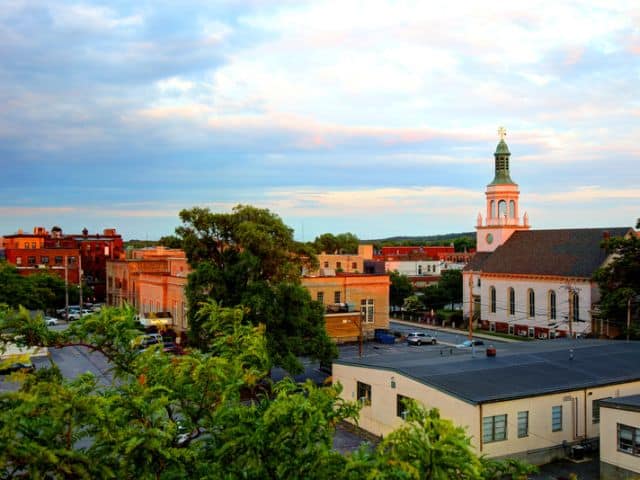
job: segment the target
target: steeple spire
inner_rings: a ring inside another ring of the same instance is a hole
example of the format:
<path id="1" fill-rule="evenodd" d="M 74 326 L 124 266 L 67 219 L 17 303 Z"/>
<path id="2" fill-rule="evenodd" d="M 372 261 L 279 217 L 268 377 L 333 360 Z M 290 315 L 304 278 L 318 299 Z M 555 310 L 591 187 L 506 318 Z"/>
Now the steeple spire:
<path id="1" fill-rule="evenodd" d="M 512 184 L 516 183 L 511 179 L 509 169 L 509 161 L 510 153 L 507 145 L 504 140 L 506 136 L 506 129 L 501 126 L 498 130 L 500 140 L 497 146 L 494 154 L 495 160 L 495 175 L 493 181 L 488 185 Z"/>

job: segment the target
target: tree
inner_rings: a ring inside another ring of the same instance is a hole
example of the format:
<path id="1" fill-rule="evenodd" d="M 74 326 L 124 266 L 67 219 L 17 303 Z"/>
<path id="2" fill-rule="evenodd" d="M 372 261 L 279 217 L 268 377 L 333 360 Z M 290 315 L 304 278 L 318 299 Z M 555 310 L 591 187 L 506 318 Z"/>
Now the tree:
<path id="1" fill-rule="evenodd" d="M 454 250 L 458 252 L 468 251 L 476 247 L 476 242 L 475 237 L 462 236 L 464 237 L 458 237 L 453 240 Z"/>
<path id="2" fill-rule="evenodd" d="M 138 334 L 133 308 L 105 308 L 74 323 L 64 332 L 47 329 L 42 318 L 0 307 L 0 341 L 53 348 L 83 346 L 106 356 L 114 370 L 114 382 L 103 385 L 91 374 L 83 374 L 74 379 L 64 379 L 55 365 L 39 369 L 34 375 L 14 374 L 13 379 L 21 383 L 19 390 L 0 392 L 0 478 L 112 479 L 129 478 L 174 480 L 183 478 L 272 479 L 298 478 L 321 479 L 422 479 L 459 478 L 496 479 L 503 474 L 523 470 L 476 458 L 464 430 L 441 418 L 436 410 L 427 410 L 410 401 L 405 425 L 385 438 L 376 449 L 366 448 L 346 457 L 332 449 L 335 426 L 346 419 L 357 420 L 359 405 L 342 399 L 340 385 L 318 387 L 309 382 L 298 384 L 289 379 L 272 384 L 267 376 L 270 363 L 264 325 L 252 326 L 244 322 L 245 309 L 223 307 L 210 300 L 200 308 L 201 326 L 210 340 L 209 353 L 191 349 L 183 356 L 170 356 L 155 346 L 141 352 L 131 346 Z"/>
<path id="3" fill-rule="evenodd" d="M 418 312 L 424 310 L 424 306 L 419 296 L 415 295 L 412 295 L 405 298 L 402 306 L 403 310 L 409 312 L 413 313 Z"/>
<path id="4" fill-rule="evenodd" d="M 400 274 L 397 270 L 390 273 L 390 306 L 399 306 L 403 305 L 405 299 L 413 293 L 413 285 L 407 276 L 403 274 Z"/>
<path id="5" fill-rule="evenodd" d="M 182 240 L 175 235 L 170 235 L 166 236 L 163 236 L 159 239 L 158 244 L 165 247 L 169 248 L 180 249 L 182 248 Z"/>
<path id="6" fill-rule="evenodd" d="M 339 254 L 354 254 L 358 252 L 359 238 L 352 233 L 349 232 L 336 235 L 329 233 L 325 233 L 317 237 L 312 243 L 312 246 L 317 254 L 324 252 L 330 254 L 338 253 Z"/>
<path id="7" fill-rule="evenodd" d="M 605 241 L 603 245 L 611 256 L 611 260 L 595 272 L 594 278 L 598 283 L 601 297 L 600 302 L 600 316 L 626 326 L 627 316 L 633 312 L 632 308 L 640 295 L 640 239 L 635 234 L 626 238 L 612 238 Z M 638 308 L 634 317 L 638 317 Z"/>
<path id="8" fill-rule="evenodd" d="M 54 274 L 44 271 L 34 274 L 26 276 L 20 275 L 16 267 L 5 262 L 0 262 L 0 284 L 2 287 L 0 290 L 0 303 L 4 303 L 12 307 L 16 308 L 20 305 L 32 310 L 46 310 L 64 305 L 64 294 L 65 288 L 64 281 Z"/>
<path id="9" fill-rule="evenodd" d="M 300 284 L 302 268 L 317 268 L 317 260 L 309 247 L 293 240 L 293 231 L 276 215 L 265 209 L 239 205 L 229 214 L 220 214 L 198 207 L 179 212 L 183 225 L 177 228 L 176 233 L 182 240 L 187 257 L 193 269 L 189 276 L 186 291 L 189 307 L 190 339 L 201 349 L 207 350 L 209 338 L 201 329 L 202 319 L 197 313 L 201 304 L 212 298 L 224 307 L 242 306 L 247 309 L 246 320 L 254 325 L 265 324 L 269 352 L 275 365 L 282 366 L 290 372 L 300 372 L 302 367 L 296 356 L 307 355 L 327 363 L 337 355 L 335 346 L 326 333 L 323 313 Z"/>
<path id="10" fill-rule="evenodd" d="M 441 277 L 438 283 L 451 307 L 453 309 L 455 303 L 462 303 L 463 288 L 462 283 L 462 270 L 452 269 L 450 270 L 442 270 Z"/>

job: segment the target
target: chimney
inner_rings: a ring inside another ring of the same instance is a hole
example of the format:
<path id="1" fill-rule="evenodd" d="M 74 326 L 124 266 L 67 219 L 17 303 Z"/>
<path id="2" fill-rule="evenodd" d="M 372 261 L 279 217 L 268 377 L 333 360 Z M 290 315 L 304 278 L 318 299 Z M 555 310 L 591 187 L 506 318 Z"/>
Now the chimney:
<path id="1" fill-rule="evenodd" d="M 608 231 L 603 231 L 603 238 L 606 242 L 607 241 L 610 239 L 610 232 Z"/>
<path id="2" fill-rule="evenodd" d="M 88 229 L 85 227 L 82 231 L 82 234 L 84 238 L 88 237 Z"/>

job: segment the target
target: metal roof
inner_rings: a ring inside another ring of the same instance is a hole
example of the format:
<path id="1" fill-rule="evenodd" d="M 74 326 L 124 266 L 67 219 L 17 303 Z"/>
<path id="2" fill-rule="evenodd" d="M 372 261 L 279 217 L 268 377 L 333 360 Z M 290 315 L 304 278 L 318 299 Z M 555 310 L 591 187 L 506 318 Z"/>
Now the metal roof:
<path id="1" fill-rule="evenodd" d="M 416 355 L 411 352 L 351 360 L 336 360 L 337 364 L 389 370 L 408 377 L 473 404 L 487 403 L 620 383 L 640 380 L 640 342 L 558 339 L 554 340 L 503 344 L 498 345 L 496 357 L 486 357 L 484 349 L 477 349 L 474 356 L 467 350 L 463 353 L 459 350 L 446 348 L 434 349 L 428 354 Z"/>

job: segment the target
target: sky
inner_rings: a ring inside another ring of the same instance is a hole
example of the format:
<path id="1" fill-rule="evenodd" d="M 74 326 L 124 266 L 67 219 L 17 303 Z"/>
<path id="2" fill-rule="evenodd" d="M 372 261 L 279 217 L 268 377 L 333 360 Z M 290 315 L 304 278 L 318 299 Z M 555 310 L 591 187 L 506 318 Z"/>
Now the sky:
<path id="1" fill-rule="evenodd" d="M 154 239 L 173 233 L 181 209 L 199 206 L 226 213 L 239 203 L 270 209 L 295 231 L 295 239 L 308 241 L 323 233 L 351 232 L 363 239 L 473 231 L 478 213 L 485 210 L 485 187 L 492 179 L 498 127 L 505 126 L 511 155 L 511 176 L 520 188 L 520 211 L 527 211 L 532 228 L 634 226 L 640 212 L 640 2 L 621 1 L 363 1 L 178 0 L 89 2 L 83 1 L 3 0 L 0 4 L 0 235 L 59 225 L 68 233 L 116 228 L 126 239 Z"/>

